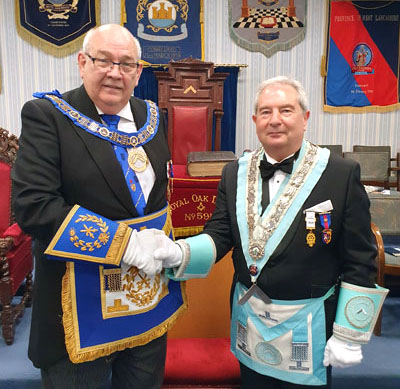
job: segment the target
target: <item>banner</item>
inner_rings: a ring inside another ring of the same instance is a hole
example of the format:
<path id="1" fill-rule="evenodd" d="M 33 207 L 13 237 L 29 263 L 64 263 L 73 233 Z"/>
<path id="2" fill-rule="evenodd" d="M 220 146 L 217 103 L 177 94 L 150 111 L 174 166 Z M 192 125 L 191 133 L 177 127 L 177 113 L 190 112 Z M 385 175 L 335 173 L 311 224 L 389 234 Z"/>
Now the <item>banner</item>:
<path id="1" fill-rule="evenodd" d="M 59 57 L 69 55 L 81 48 L 83 36 L 88 30 L 97 25 L 100 18 L 100 0 L 15 0 L 16 20 L 17 31 L 21 37 L 33 45 L 52 55 Z"/>
<path id="2" fill-rule="evenodd" d="M 323 60 L 322 68 L 325 79 L 324 88 L 324 110 L 330 112 L 384 112 L 400 108 L 399 95 L 399 47 L 400 1 L 340 1 L 330 0 L 328 8 L 328 28 L 326 56 Z"/>
<path id="3" fill-rule="evenodd" d="M 229 0 L 229 26 L 231 38 L 240 46 L 250 51 L 257 51 L 261 52 L 268 57 L 278 51 L 287 50 L 294 46 L 303 40 L 305 36 L 306 16 L 306 0 Z"/>
<path id="4" fill-rule="evenodd" d="M 122 16 L 122 22 L 139 41 L 142 49 L 142 61 L 152 64 L 166 64 L 173 60 L 177 61 L 189 57 L 204 60 L 203 37 L 203 0 L 158 0 L 154 1 L 148 0 L 121 0 L 121 9 L 126 11 Z"/>

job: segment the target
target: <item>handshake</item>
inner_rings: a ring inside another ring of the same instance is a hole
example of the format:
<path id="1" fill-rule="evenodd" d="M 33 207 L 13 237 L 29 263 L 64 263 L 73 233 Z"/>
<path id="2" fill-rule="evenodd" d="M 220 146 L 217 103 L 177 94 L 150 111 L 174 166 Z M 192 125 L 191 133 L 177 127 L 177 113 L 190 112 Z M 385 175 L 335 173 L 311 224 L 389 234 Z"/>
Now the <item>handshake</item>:
<path id="1" fill-rule="evenodd" d="M 182 262 L 183 254 L 180 246 L 170 239 L 162 230 L 154 229 L 152 228 L 139 231 L 133 230 L 129 241 L 122 259 L 122 261 L 128 265 L 137 267 L 148 275 L 153 276 L 161 272 L 163 268 L 170 268 L 179 266 Z"/>

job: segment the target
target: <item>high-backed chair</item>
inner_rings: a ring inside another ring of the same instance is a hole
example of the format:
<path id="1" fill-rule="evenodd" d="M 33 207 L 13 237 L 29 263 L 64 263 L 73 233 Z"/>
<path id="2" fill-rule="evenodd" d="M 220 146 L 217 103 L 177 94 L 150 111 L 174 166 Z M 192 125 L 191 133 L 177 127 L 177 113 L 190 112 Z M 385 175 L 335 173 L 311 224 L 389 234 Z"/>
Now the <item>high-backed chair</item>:
<path id="1" fill-rule="evenodd" d="M 328 145 L 318 145 L 321 147 L 327 148 L 332 152 L 337 154 L 341 156 L 343 156 L 343 146 L 339 144 L 332 144 Z"/>
<path id="2" fill-rule="evenodd" d="M 372 224 L 372 230 L 375 237 L 378 253 L 378 269 L 377 284 L 384 287 L 386 283 L 386 276 L 391 276 L 400 277 L 400 256 L 395 256 L 385 252 L 385 247 L 394 246 L 400 247 L 400 193 L 396 191 L 391 191 L 390 194 L 376 193 L 370 193 L 369 196 L 371 204 L 370 208 Z M 381 315 L 377 321 L 374 333 L 379 336 L 381 333 Z"/>
<path id="3" fill-rule="evenodd" d="M 11 185 L 10 172 L 16 157 L 16 153 L 18 146 L 18 141 L 17 137 L 13 135 L 9 135 L 5 129 L 0 128 L 0 181 L 1 185 L 0 196 L 0 294 L 1 316 L 0 323 L 2 327 L 2 333 L 6 343 L 9 345 L 13 343 L 16 321 L 23 315 L 25 306 L 29 306 L 31 303 L 33 262 L 31 250 L 31 240 L 29 236 L 25 235 L 14 221 L 11 209 Z M 25 279 L 26 281 L 23 295 L 19 302 L 14 298 L 19 288 L 23 283 Z"/>
<path id="4" fill-rule="evenodd" d="M 186 165 L 186 159 L 188 151 L 201 151 L 220 150 L 221 124 L 223 113 L 223 86 L 228 73 L 214 73 L 214 64 L 210 62 L 204 62 L 200 60 L 190 58 L 179 61 L 171 61 L 168 68 L 168 72 L 158 71 L 154 72 L 158 82 L 158 105 L 168 115 L 168 140 L 173 162 L 178 165 Z M 215 129 L 212 125 L 215 120 Z"/>
<path id="5" fill-rule="evenodd" d="M 214 73 L 214 63 L 192 59 L 186 59 L 179 61 L 170 61 L 168 71 L 159 71 L 153 72 L 158 81 L 158 106 L 165 111 L 168 121 L 168 141 L 171 152 L 173 167 L 170 202 L 172 211 L 172 218 L 173 230 L 176 237 L 189 236 L 201 231 L 205 222 L 211 215 L 214 210 L 217 187 L 220 177 L 190 177 L 187 173 L 187 156 L 190 151 L 220 151 L 221 119 L 223 115 L 223 92 L 224 82 L 229 73 Z"/>
<path id="6" fill-rule="evenodd" d="M 188 303 L 188 311 L 179 319 L 174 327 L 168 333 L 167 357 L 164 384 L 163 388 L 239 388 L 240 378 L 239 366 L 238 362 L 230 350 L 230 288 L 234 271 L 230 252 L 223 259 L 214 266 L 207 278 L 190 280 L 186 282 L 186 291 Z"/>
<path id="7" fill-rule="evenodd" d="M 396 153 L 395 157 L 391 157 L 391 146 L 371 145 L 372 146 L 366 145 L 353 145 L 353 151 L 358 152 L 387 152 L 388 177 L 389 175 L 388 181 L 387 188 L 396 188 L 397 191 L 400 191 L 400 153 Z"/>
<path id="8" fill-rule="evenodd" d="M 370 185 L 383 187 L 388 188 L 389 171 L 388 168 L 388 156 L 387 152 L 383 151 L 375 152 L 354 152 L 344 152 L 343 155 L 345 159 L 348 158 L 352 159 L 356 161 L 360 164 L 361 174 L 361 180 L 364 185 Z"/>

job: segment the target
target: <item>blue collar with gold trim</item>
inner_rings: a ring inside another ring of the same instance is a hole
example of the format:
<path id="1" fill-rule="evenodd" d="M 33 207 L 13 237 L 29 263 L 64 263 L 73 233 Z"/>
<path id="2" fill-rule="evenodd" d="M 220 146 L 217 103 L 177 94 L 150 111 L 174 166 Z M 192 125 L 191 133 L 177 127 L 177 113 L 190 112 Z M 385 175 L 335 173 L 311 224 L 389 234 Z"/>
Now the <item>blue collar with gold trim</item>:
<path id="1" fill-rule="evenodd" d="M 88 132 L 102 139 L 123 147 L 138 147 L 142 146 L 151 140 L 157 134 L 159 123 L 159 113 L 157 105 L 153 102 L 148 100 L 145 100 L 147 107 L 147 120 L 143 127 L 138 130 L 135 134 L 131 134 L 116 130 L 112 130 L 107 126 L 94 120 L 79 112 L 62 99 L 62 96 L 58 90 L 55 90 L 51 92 L 35 92 L 32 96 L 39 98 L 44 98 L 50 101 L 57 109 L 71 120 L 78 126 Z"/>

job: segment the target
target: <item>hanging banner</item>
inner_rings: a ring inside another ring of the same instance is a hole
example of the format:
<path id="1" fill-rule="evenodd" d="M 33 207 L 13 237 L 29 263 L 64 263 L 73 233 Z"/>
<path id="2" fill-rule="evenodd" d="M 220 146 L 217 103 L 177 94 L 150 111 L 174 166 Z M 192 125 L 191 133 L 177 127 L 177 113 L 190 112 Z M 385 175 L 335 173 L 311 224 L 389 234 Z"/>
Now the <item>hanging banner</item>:
<path id="1" fill-rule="evenodd" d="M 399 47 L 400 1 L 341 1 L 329 0 L 328 11 L 328 28 L 326 56 L 323 60 L 322 68 L 325 79 L 324 88 L 324 110 L 330 112 L 384 112 L 400 108 L 399 93 Z"/>
<path id="2" fill-rule="evenodd" d="M 139 41 L 142 49 L 142 61 L 152 64 L 167 64 L 171 60 L 179 60 L 190 57 L 198 59 L 204 60 L 203 37 L 203 0 L 158 0 L 154 1 L 148 0 L 121 0 L 121 9 L 126 11 L 122 16 L 122 22 Z"/>
<path id="3" fill-rule="evenodd" d="M 100 19 L 100 0 L 15 0 L 16 20 L 17 31 L 21 37 L 33 45 L 52 55 L 59 57 L 69 55 L 81 48 L 84 34 L 93 27 L 95 27 Z"/>
<path id="4" fill-rule="evenodd" d="M 268 57 L 279 51 L 287 50 L 294 46 L 303 40 L 305 36 L 306 18 L 306 0 L 229 0 L 229 26 L 231 38 L 240 46 L 250 51 L 256 51 L 261 52 Z"/>

